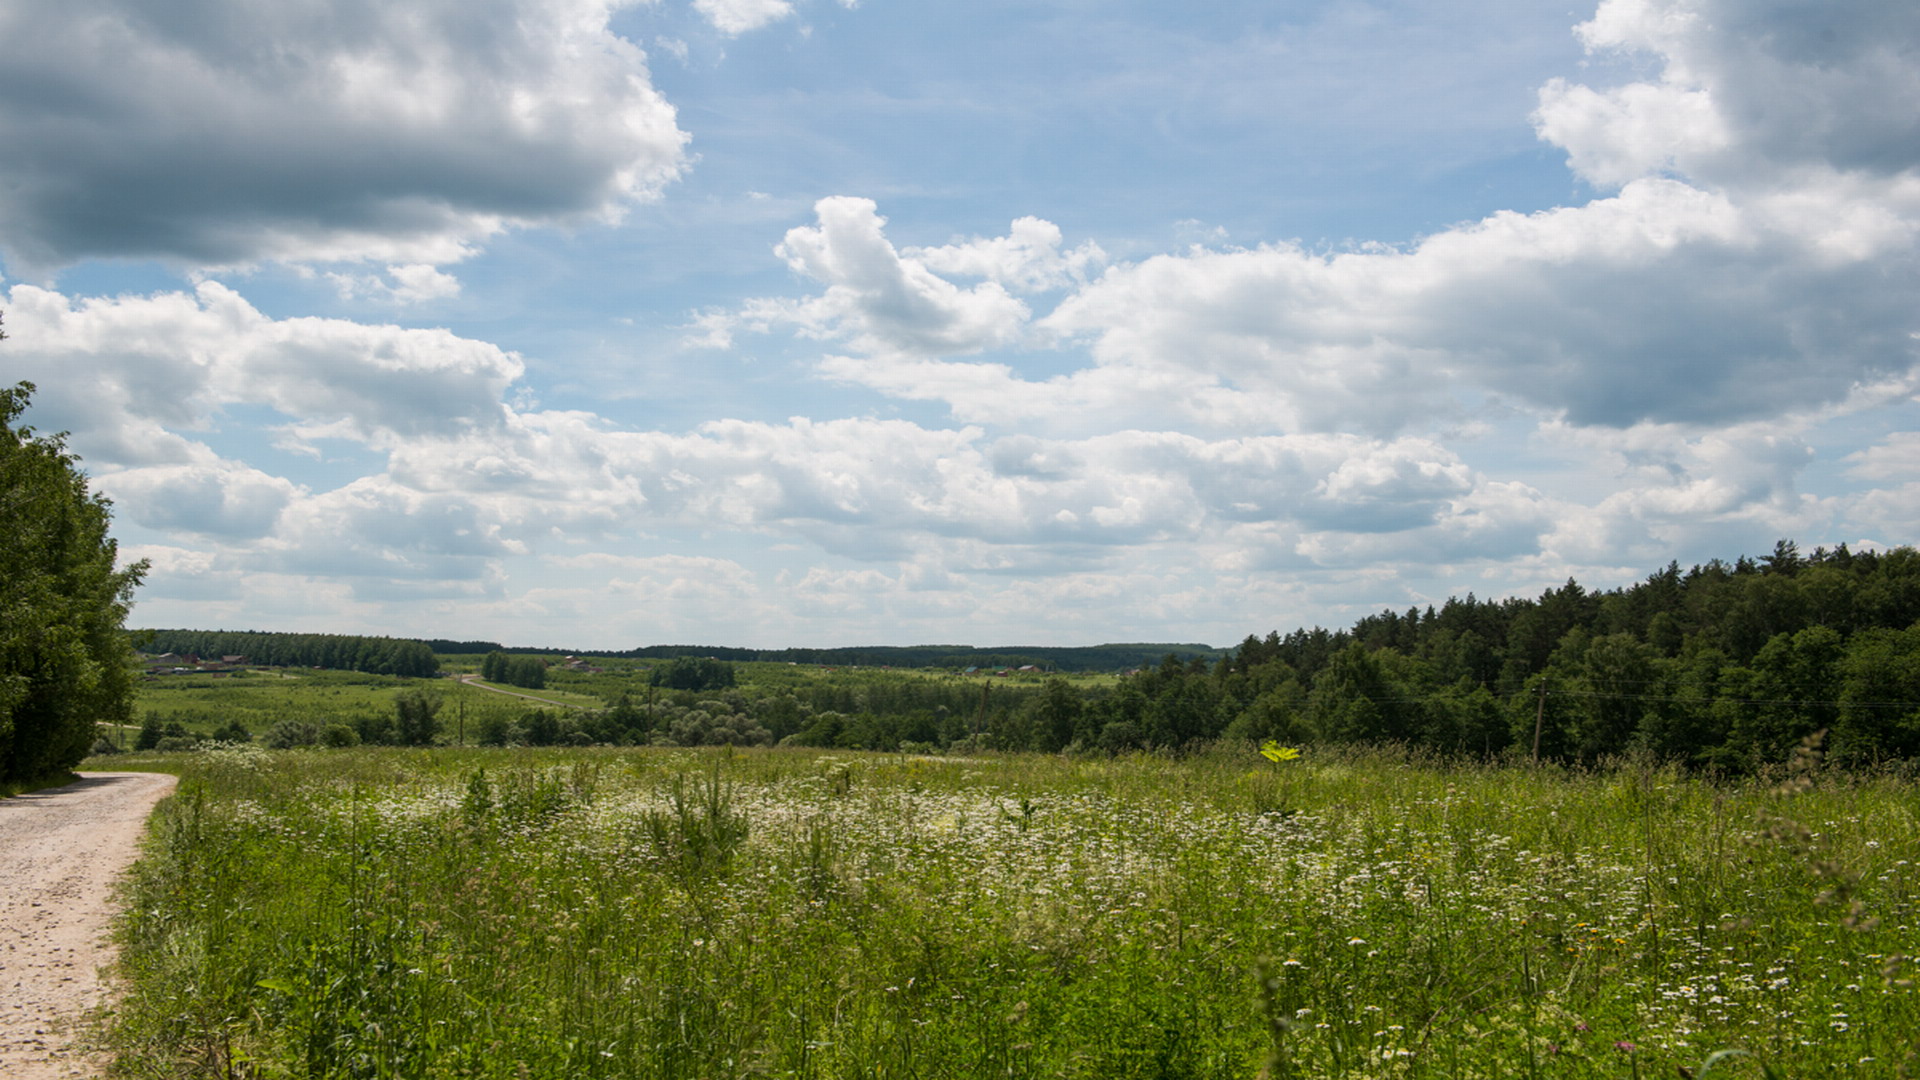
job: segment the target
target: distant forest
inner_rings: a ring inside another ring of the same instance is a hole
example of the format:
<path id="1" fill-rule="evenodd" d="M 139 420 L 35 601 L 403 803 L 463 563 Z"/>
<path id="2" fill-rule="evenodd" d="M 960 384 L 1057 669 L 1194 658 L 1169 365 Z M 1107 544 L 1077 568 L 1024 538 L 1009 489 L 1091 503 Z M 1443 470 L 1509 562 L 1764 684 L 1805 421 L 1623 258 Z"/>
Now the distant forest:
<path id="1" fill-rule="evenodd" d="M 1088 688 L 1062 680 L 1007 685 L 970 703 L 942 683 L 866 684 L 764 695 L 738 690 L 672 703 L 646 727 L 588 732 L 586 737 L 676 743 L 744 739 L 839 747 L 1070 750 L 1178 749 L 1222 739 L 1311 743 L 1402 743 L 1449 755 L 1587 761 L 1638 751 L 1697 767 L 1743 772 L 1783 761 L 1810 734 L 1826 729 L 1828 755 L 1854 766 L 1920 758 L 1920 556 L 1911 548 L 1855 553 L 1843 547 L 1806 554 L 1784 540 L 1765 558 L 1668 567 L 1629 587 L 1597 593 L 1570 581 L 1533 599 L 1451 599 L 1443 605 L 1367 616 L 1347 630 L 1304 629 L 1250 637 L 1220 658 L 1171 656 L 1110 688 Z"/>
<path id="2" fill-rule="evenodd" d="M 432 648 L 418 640 L 370 636 L 243 631 L 165 629 L 134 632 L 135 646 L 146 653 L 191 655 L 207 661 L 225 656 L 243 656 L 252 665 L 314 667 L 411 677 L 431 677 L 438 673 L 439 661 Z"/>
<path id="3" fill-rule="evenodd" d="M 1784 760 L 1808 734 L 1828 729 L 1830 752 L 1851 763 L 1920 758 L 1920 555 L 1907 546 L 1880 553 L 1820 548 L 1806 555 L 1783 540 L 1764 558 L 1667 567 L 1631 587 L 1594 593 L 1571 581 L 1532 600 L 1449 599 L 1443 606 L 1369 615 L 1346 631 L 1304 630 L 1247 639 L 1211 672 L 1168 663 L 1122 694 L 1142 699 L 1119 719 L 1143 725 L 1144 742 L 1174 745 L 1216 733 L 1287 740 L 1404 741 L 1450 751 L 1521 751 L 1556 759 L 1587 759 L 1637 749 L 1702 765 L 1741 769 Z M 1217 698 L 1221 707 L 1174 709 L 1191 727 L 1168 726 L 1160 700 Z"/>
<path id="4" fill-rule="evenodd" d="M 567 719 L 550 734 L 575 741 L 633 743 L 770 742 L 877 749 L 1177 749 L 1224 738 L 1292 742 L 1398 742 L 1452 755 L 1515 755 L 1576 762 L 1636 751 L 1697 766 L 1742 772 L 1785 759 L 1807 735 L 1826 729 L 1828 754 L 1850 764 L 1920 760 L 1920 554 L 1908 546 L 1882 552 L 1819 548 L 1808 554 L 1782 540 L 1768 556 L 1663 568 L 1630 587 L 1591 592 L 1572 580 L 1533 599 L 1451 598 L 1442 605 L 1373 614 L 1342 630 L 1304 629 L 1248 637 L 1236 648 L 1136 645 L 988 650 L 951 646 L 767 651 L 670 645 L 582 656 L 860 665 L 869 672 L 853 682 L 783 687 L 706 683 L 699 693 L 661 675 L 654 683 L 671 694 L 641 710 L 629 701 Z M 435 650 L 506 662 L 509 651 L 489 642 L 419 642 L 343 636 L 156 631 L 146 647 L 205 655 L 242 653 L 257 663 L 331 666 L 396 674 L 432 674 Z M 1117 681 L 1090 685 L 1057 678 L 973 689 L 970 680 L 887 680 L 872 667 L 996 668 L 1026 665 L 1065 671 L 1145 670 Z"/>
<path id="5" fill-rule="evenodd" d="M 792 648 L 768 650 L 706 645 L 656 645 L 618 651 L 504 646 L 496 642 L 429 639 L 425 643 L 442 655 L 470 655 L 496 652 L 624 659 L 652 659 L 707 658 L 732 662 L 795 663 L 836 667 L 840 666 L 967 669 L 1033 666 L 1063 672 L 1119 672 L 1159 663 L 1166 656 L 1218 658 L 1230 651 L 1202 644 L 1128 643 L 1073 647 L 1023 646 L 980 647 L 957 645 L 867 646 L 832 648 Z"/>

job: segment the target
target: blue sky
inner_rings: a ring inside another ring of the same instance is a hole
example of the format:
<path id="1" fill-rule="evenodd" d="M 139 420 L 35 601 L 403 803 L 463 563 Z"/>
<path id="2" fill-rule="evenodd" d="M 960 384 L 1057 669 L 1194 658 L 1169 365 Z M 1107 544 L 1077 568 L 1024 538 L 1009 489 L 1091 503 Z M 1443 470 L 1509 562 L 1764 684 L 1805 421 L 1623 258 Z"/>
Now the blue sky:
<path id="1" fill-rule="evenodd" d="M 1664 564 L 1816 544 L 1904 545 L 1920 517 L 1915 230 L 1920 229 L 1920 9 L 1882 3 L 1623 0 L 1563 8 L 1541 4 L 483 0 L 465 2 L 30 0 L 0 10 L 0 244 L 1 376 L 37 383 L 33 423 L 69 432 L 97 487 L 113 497 L 123 553 L 152 562 L 133 624 L 475 637 L 553 645 L 1212 642 L 1476 595 L 1533 595 L 1564 580 L 1623 585 Z"/>

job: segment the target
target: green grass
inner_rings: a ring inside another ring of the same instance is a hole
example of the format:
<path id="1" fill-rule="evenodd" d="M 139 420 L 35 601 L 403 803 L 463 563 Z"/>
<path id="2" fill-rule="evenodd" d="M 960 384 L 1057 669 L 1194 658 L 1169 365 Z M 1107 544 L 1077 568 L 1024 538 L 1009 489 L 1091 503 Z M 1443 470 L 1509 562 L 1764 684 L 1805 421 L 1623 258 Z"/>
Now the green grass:
<path id="1" fill-rule="evenodd" d="M 73 782 L 79 778 L 72 772 L 66 772 L 27 781 L 13 782 L 0 782 L 0 798 L 11 798 L 65 785 Z"/>
<path id="2" fill-rule="evenodd" d="M 257 735 L 283 719 L 318 723 L 347 722 L 360 713 L 392 714 L 397 695 L 411 688 L 451 691 L 451 682 L 315 669 L 260 669 L 227 676 L 175 675 L 144 679 L 137 686 L 134 708 L 135 726 L 150 713 L 157 714 L 163 722 L 176 721 L 202 735 L 235 719 Z"/>
<path id="3" fill-rule="evenodd" d="M 293 669 L 261 669 L 234 676 L 187 675 L 152 678 L 139 683 L 135 700 L 135 722 L 118 733 L 123 744 L 130 746 L 140 720 L 153 713 L 163 722 L 178 721 L 194 734 L 207 735 L 231 721 L 238 721 L 257 737 L 282 720 L 308 721 L 322 728 L 334 723 L 350 724 L 361 715 L 392 716 L 400 694 L 418 689 L 440 698 L 445 740 L 456 740 L 463 719 L 469 734 L 489 715 L 516 718 L 535 708 L 550 707 L 601 708 L 606 700 L 591 687 L 571 685 L 536 691 L 506 690 L 532 695 L 537 701 L 461 685 L 450 679 L 411 679 L 340 671 Z"/>
<path id="4" fill-rule="evenodd" d="M 1445 766 L 1390 751 L 1324 751 L 1275 767 L 1243 747 L 1191 758 L 913 757 L 803 751 L 226 751 L 115 757 L 114 766 L 179 769 L 184 783 L 156 816 L 147 854 L 128 885 L 123 960 L 129 988 L 114 1034 L 128 1076 L 467 1077 L 1453 1077 L 1891 1076 L 1912 1060 L 1920 1007 L 1910 956 L 1920 951 L 1920 801 L 1909 781 L 1833 775 L 1790 795 L 1762 782 L 1720 787 L 1643 764 L 1604 771 Z"/>

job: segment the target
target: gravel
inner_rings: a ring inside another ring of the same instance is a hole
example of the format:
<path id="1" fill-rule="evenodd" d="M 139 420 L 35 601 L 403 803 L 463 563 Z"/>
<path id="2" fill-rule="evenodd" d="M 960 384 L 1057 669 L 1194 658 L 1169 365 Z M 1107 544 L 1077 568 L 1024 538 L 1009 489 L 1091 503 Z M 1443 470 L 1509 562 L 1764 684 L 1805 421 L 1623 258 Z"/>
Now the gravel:
<path id="1" fill-rule="evenodd" d="M 86 1049 L 88 1017 L 108 1002 L 111 988 L 105 977 L 115 954 L 108 934 L 117 904 L 113 884 L 137 856 L 146 819 L 156 804 L 174 789 L 175 778 L 162 774 L 93 772 L 73 784 L 0 801 L 0 1076 L 10 1080 L 51 1080 L 104 1075 L 104 1059 Z"/>

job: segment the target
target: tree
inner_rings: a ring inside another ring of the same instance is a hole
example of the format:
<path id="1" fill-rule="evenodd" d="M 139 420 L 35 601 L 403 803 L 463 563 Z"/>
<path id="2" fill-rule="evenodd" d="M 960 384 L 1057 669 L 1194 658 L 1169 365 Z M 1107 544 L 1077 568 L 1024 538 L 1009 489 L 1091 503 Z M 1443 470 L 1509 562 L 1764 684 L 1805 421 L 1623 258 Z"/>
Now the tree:
<path id="1" fill-rule="evenodd" d="M 662 686 L 670 689 L 700 691 L 732 688 L 736 683 L 735 671 L 731 663 L 711 658 L 681 657 L 674 659 L 665 669 L 657 667 L 650 672 L 650 683 L 655 686 Z"/>
<path id="2" fill-rule="evenodd" d="M 431 746 L 441 727 L 437 716 L 442 704 L 441 698 L 416 690 L 400 694 L 396 700 L 394 734 L 399 744 L 409 746 Z"/>
<path id="3" fill-rule="evenodd" d="M 543 689 L 546 683 L 547 665 L 541 658 L 530 656 L 519 656 L 504 660 L 499 680 L 526 689 Z"/>
<path id="4" fill-rule="evenodd" d="M 108 534 L 109 502 L 88 490 L 87 480 L 66 448 L 64 435 L 38 436 L 30 426 L 14 424 L 27 408 L 35 386 L 25 382 L 0 391 L 0 664 L 0 784 L 27 782 L 68 772 L 90 751 L 100 722 L 124 723 L 132 717 L 133 658 L 124 625 L 132 594 L 147 567 L 144 561 L 116 569 L 117 547 Z"/>

